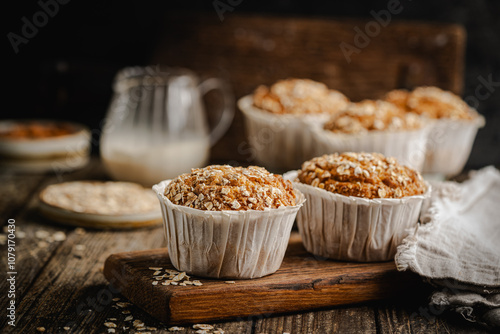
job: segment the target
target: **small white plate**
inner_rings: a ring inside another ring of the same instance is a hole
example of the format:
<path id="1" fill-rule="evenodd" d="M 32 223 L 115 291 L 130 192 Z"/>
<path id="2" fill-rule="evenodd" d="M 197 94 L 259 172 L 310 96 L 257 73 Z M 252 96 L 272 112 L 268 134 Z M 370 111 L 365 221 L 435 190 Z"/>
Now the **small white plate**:
<path id="1" fill-rule="evenodd" d="M 125 182 L 75 181 L 51 185 L 40 192 L 38 209 L 42 216 L 63 224 L 91 228 L 116 229 L 133 229 L 162 224 L 161 208 L 153 191 L 137 184 Z M 134 203 L 141 203 L 138 208 Z M 132 199 L 131 203 L 128 199 Z"/>

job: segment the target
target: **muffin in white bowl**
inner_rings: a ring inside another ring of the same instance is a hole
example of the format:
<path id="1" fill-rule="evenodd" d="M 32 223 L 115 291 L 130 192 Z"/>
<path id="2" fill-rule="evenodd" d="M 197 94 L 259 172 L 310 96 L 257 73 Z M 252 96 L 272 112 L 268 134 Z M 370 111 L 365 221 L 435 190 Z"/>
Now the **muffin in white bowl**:
<path id="1" fill-rule="evenodd" d="M 288 170 L 298 168 L 303 161 L 314 156 L 310 133 L 307 130 L 304 122 L 315 123 L 324 123 L 329 117 L 345 107 L 349 103 L 349 99 L 339 91 L 330 89 L 322 83 L 306 79 L 289 79 L 279 81 L 270 86 L 259 86 L 252 94 L 241 98 L 238 102 L 239 109 L 243 112 L 247 131 L 247 136 L 257 161 L 267 168 L 282 172 Z"/>
<path id="2" fill-rule="evenodd" d="M 307 200 L 297 216 L 298 228 L 307 251 L 319 256 L 339 260 L 367 262 L 392 260 L 396 253 L 397 247 L 408 233 L 408 229 L 416 227 L 424 198 L 429 196 L 430 188 L 423 180 L 418 172 L 400 164 L 393 158 L 387 158 L 377 153 L 349 153 L 325 155 L 304 162 L 300 170 L 287 173 L 283 177 L 294 181 L 294 187 L 302 192 Z"/>
<path id="3" fill-rule="evenodd" d="M 432 124 L 426 147 L 426 155 L 422 173 L 427 174 L 453 176 L 461 172 L 466 163 L 471 151 L 475 137 L 479 128 L 484 127 L 485 119 L 457 95 L 436 87 L 428 87 L 417 87 L 413 91 L 399 90 L 394 90 L 386 94 L 385 100 L 394 104 L 409 113 L 415 113 L 431 120 Z"/>
<path id="4" fill-rule="evenodd" d="M 183 174 L 172 180 L 164 181 L 153 187 L 161 204 L 170 259 L 175 268 L 197 276 L 217 278 L 257 278 L 274 273 L 281 265 L 288 243 L 291 229 L 298 210 L 304 202 L 304 195 L 294 189 L 291 182 L 260 167 L 251 166 L 247 168 L 214 165 L 199 169 L 193 169 L 191 173 Z"/>
<path id="5" fill-rule="evenodd" d="M 345 109 L 331 116 L 329 120 L 323 124 L 309 124 L 316 156 L 327 154 L 345 152 L 376 152 L 397 158 L 401 163 L 419 171 L 423 168 L 427 138 L 430 128 L 417 114 L 407 113 L 391 103 L 378 100 L 362 100 L 364 101 L 349 104 Z"/>

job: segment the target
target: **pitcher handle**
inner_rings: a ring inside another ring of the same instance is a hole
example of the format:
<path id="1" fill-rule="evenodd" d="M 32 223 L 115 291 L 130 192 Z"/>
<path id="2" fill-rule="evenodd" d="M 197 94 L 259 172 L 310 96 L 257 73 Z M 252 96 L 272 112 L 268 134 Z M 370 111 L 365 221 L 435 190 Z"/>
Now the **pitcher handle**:
<path id="1" fill-rule="evenodd" d="M 210 145 L 213 146 L 226 132 L 231 124 L 234 117 L 234 98 L 230 91 L 228 84 L 224 81 L 220 79 L 216 78 L 209 78 L 202 82 L 199 86 L 199 88 L 201 95 L 205 95 L 207 93 L 212 90 L 218 89 L 222 92 L 224 100 L 224 106 L 218 123 L 213 129 L 210 134 Z"/>

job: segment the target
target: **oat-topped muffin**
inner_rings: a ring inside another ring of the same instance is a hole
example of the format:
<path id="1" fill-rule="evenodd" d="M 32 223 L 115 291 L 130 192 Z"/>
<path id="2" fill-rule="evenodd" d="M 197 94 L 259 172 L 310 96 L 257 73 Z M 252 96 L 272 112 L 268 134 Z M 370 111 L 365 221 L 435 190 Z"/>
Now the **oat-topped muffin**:
<path id="1" fill-rule="evenodd" d="M 170 260 L 176 269 L 197 276 L 216 278 L 244 279 L 261 277 L 275 272 L 280 267 L 287 247 L 290 234 L 296 216 L 305 199 L 301 192 L 293 189 L 292 182 L 284 180 L 281 176 L 272 174 L 263 168 L 252 166 L 248 168 L 214 165 L 203 168 L 195 169 L 172 180 L 165 180 L 153 186 L 161 205 Z"/>
<path id="2" fill-rule="evenodd" d="M 305 162 L 297 175 L 300 182 L 324 189 L 331 192 L 347 196 L 363 197 L 368 199 L 379 198 L 398 198 L 423 194 L 426 190 L 425 184 L 419 173 L 405 166 L 400 165 L 394 158 L 386 157 L 377 153 L 353 153 L 324 155 Z"/>
<path id="3" fill-rule="evenodd" d="M 335 90 L 330 90 L 325 84 L 307 79 L 289 79 L 278 81 L 270 87 L 264 86 L 259 86 L 255 91 L 253 97 L 253 104 L 257 107 L 275 114 L 293 114 L 297 115 L 327 113 L 334 113 L 344 108 L 349 103 L 349 99 L 341 93 Z"/>
<path id="4" fill-rule="evenodd" d="M 280 175 L 272 174 L 262 167 L 250 166 L 248 168 L 214 165 L 199 169 L 193 169 L 191 173 L 181 175 L 172 181 L 165 190 L 165 195 L 172 203 L 202 210 L 214 211 L 229 210 L 237 211 L 275 209 L 284 206 L 295 206 L 295 195 L 291 182 L 283 179 Z"/>
<path id="5" fill-rule="evenodd" d="M 417 114 L 432 120 L 426 148 L 426 154 L 422 172 L 427 173 L 438 174 L 438 177 L 451 176 L 458 174 L 464 167 L 471 151 L 473 142 L 479 128 L 484 126 L 484 118 L 474 109 L 458 96 L 448 91 L 443 90 L 437 87 L 426 86 L 418 87 L 411 91 L 401 90 L 392 90 L 385 95 L 384 100 L 392 103 L 408 113 Z"/>
<path id="6" fill-rule="evenodd" d="M 404 110 L 426 116 L 430 118 L 438 119 L 442 118 L 471 120 L 477 116 L 475 111 L 464 101 L 458 96 L 449 91 L 445 91 L 437 87 L 427 86 L 429 87 L 418 87 L 410 92 L 403 90 L 395 90 L 387 93 L 384 99 L 396 105 Z"/>
<path id="7" fill-rule="evenodd" d="M 376 130 L 382 131 L 383 130 L 393 131 L 418 129 L 422 126 L 422 122 L 416 114 L 405 112 L 393 104 L 388 102 L 376 100 L 365 100 L 358 103 L 351 103 L 342 111 L 336 114 L 324 125 L 324 129 L 337 133 L 346 133 L 353 134 Z"/>

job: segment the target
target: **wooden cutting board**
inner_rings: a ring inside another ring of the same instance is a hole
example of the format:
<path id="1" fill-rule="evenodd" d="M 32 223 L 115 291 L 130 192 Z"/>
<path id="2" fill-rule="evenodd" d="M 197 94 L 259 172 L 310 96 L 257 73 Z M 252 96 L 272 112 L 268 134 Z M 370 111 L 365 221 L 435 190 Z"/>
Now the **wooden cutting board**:
<path id="1" fill-rule="evenodd" d="M 232 284 L 219 280 L 191 277 L 191 281 L 198 279 L 203 285 L 192 286 L 153 285 L 153 272 L 149 267 L 161 267 L 165 269 L 175 269 L 170 262 L 166 249 L 159 249 L 113 254 L 105 261 L 104 276 L 129 300 L 156 318 L 170 324 L 195 323 L 214 321 L 233 318 L 247 319 L 251 316 L 268 316 L 272 314 L 309 310 L 338 305 L 357 303 L 388 298 L 411 292 L 420 279 L 410 272 L 397 272 L 394 262 L 364 263 L 340 262 L 315 258 L 303 248 L 300 237 L 297 232 L 292 232 L 289 244 L 282 266 L 276 273 L 263 278 L 248 280 L 237 280 Z"/>

